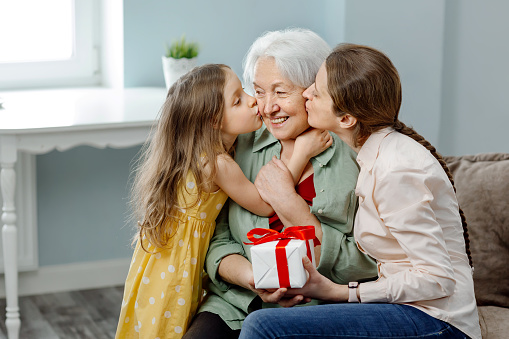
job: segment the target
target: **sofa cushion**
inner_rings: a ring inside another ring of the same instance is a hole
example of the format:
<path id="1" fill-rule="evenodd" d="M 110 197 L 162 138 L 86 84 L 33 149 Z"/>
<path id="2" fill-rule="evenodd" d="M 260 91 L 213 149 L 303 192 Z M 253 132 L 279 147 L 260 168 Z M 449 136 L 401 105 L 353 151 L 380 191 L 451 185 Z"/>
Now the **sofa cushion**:
<path id="1" fill-rule="evenodd" d="M 504 339 L 508 338 L 508 326 L 507 319 L 509 319 L 509 309 L 493 306 L 478 306 L 479 321 L 481 329 L 482 338 L 495 339 Z"/>
<path id="2" fill-rule="evenodd" d="M 471 156 L 443 157 L 453 174 L 459 204 L 465 214 L 468 226 L 471 251 L 475 269 L 474 274 L 475 293 L 478 305 L 493 305 L 509 307 L 509 154 L 491 153 Z"/>

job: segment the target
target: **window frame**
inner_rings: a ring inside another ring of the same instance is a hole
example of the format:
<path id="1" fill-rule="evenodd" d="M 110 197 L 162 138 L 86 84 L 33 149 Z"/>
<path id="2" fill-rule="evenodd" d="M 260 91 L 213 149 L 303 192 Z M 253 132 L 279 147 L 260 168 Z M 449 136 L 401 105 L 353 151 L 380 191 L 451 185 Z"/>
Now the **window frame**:
<path id="1" fill-rule="evenodd" d="M 99 38 L 100 32 L 100 12 L 98 0 L 74 0 L 75 30 L 75 51 L 71 59 L 54 61 L 8 63 L 0 63 L 0 89 L 18 89 L 48 87 L 79 86 L 97 85 L 101 82 L 100 72 Z"/>

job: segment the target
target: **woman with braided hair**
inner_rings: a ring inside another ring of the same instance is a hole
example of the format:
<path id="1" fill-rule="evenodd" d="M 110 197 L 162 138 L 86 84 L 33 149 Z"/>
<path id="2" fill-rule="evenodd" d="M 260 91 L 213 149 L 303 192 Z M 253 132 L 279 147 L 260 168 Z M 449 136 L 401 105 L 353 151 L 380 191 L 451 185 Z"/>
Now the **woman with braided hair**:
<path id="1" fill-rule="evenodd" d="M 359 200 L 359 207 L 355 219 L 354 235 L 359 249 L 376 260 L 378 267 L 378 280 L 345 285 L 335 284 L 318 272 L 306 258 L 302 259 L 309 274 L 308 283 L 301 289 L 281 289 L 275 292 L 282 296 L 279 303 L 286 306 L 293 306 L 291 297 L 297 295 L 329 301 L 328 305 L 256 311 L 247 317 L 242 327 L 241 338 L 298 338 L 311 337 L 344 338 L 481 338 L 472 277 L 473 271 L 465 219 L 457 201 L 452 177 L 445 163 L 434 147 L 414 130 L 399 121 L 398 116 L 402 98 L 399 74 L 386 55 L 370 47 L 350 44 L 341 44 L 334 49 L 318 72 L 315 82 L 303 94 L 307 101 L 308 122 L 312 127 L 330 130 L 336 134 L 356 152 L 360 170 L 356 190 Z M 281 161 L 274 159 L 259 172 L 255 183 L 263 199 L 273 206 L 283 203 L 271 192 L 292 185 L 290 173 Z"/>

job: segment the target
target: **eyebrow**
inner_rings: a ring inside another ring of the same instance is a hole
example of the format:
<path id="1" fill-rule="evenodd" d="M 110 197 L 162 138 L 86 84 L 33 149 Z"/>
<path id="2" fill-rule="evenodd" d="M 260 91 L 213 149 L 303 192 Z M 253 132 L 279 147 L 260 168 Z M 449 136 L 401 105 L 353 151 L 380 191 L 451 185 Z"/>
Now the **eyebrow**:
<path id="1" fill-rule="evenodd" d="M 285 82 L 280 81 L 272 84 L 271 83 L 271 88 L 275 88 L 275 87 L 283 85 L 284 86 L 288 86 L 290 85 L 283 83 Z M 253 85 L 258 87 L 262 87 L 257 84 L 257 83 L 253 81 Z"/>

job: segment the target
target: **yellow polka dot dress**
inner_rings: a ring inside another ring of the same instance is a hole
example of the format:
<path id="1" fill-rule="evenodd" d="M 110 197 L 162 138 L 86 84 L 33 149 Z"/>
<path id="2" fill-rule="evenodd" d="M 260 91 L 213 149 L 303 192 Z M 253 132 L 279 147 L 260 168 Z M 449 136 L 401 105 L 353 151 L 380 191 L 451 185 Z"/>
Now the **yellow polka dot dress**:
<path id="1" fill-rule="evenodd" d="M 203 195 L 198 205 L 189 209 L 181 208 L 179 214 L 179 220 L 170 222 L 166 226 L 176 232 L 165 249 L 155 248 L 148 243 L 146 239 L 142 239 L 146 249 L 153 253 L 148 253 L 143 250 L 138 242 L 135 249 L 125 285 L 120 317 L 115 338 L 123 339 L 128 338 L 145 338 L 150 339 L 179 338 L 183 336 L 192 317 L 195 313 L 202 295 L 202 279 L 204 260 L 215 226 L 215 220 L 227 198 L 223 190 Z M 185 191 L 188 199 L 179 199 L 180 206 L 188 206 L 184 200 L 192 201 L 196 200 L 196 190 L 194 178 L 188 174 Z"/>

